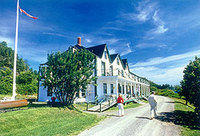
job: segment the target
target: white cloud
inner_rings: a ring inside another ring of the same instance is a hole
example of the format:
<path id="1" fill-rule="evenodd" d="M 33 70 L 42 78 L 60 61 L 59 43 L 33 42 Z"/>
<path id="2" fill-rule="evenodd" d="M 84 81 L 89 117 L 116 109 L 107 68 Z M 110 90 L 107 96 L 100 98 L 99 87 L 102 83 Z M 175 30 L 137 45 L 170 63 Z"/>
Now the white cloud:
<path id="1" fill-rule="evenodd" d="M 155 47 L 163 48 L 168 46 L 165 44 L 160 44 L 154 43 L 156 44 L 148 43 L 141 43 L 139 44 L 138 44 L 134 47 L 142 49 L 146 48 Z"/>
<path id="2" fill-rule="evenodd" d="M 146 77 L 150 80 L 158 84 L 165 84 L 178 85 L 183 78 L 183 74 L 184 66 L 178 67 L 167 67 L 163 69 L 164 68 L 153 67 L 155 66 L 152 66 L 148 67 L 142 67 L 132 68 L 131 70 L 132 72 L 142 76 Z"/>
<path id="3" fill-rule="evenodd" d="M 112 54 L 116 54 L 116 52 L 117 54 L 116 49 L 113 49 L 109 50 L 109 53 Z"/>
<path id="4" fill-rule="evenodd" d="M 194 60 L 194 56 L 200 56 L 200 50 L 196 50 L 196 51 L 187 52 L 182 54 L 174 55 L 166 57 L 160 57 L 152 58 L 145 62 L 139 62 L 135 64 L 129 64 L 129 66 L 132 72 L 144 77 L 147 77 L 147 79 L 151 80 L 156 83 L 161 84 L 167 84 L 176 85 L 180 83 L 180 82 L 183 78 L 183 71 L 186 66 L 189 62 L 189 60 Z"/>
<path id="5" fill-rule="evenodd" d="M 14 45 L 15 41 L 14 37 L 12 38 L 8 37 L 0 36 L 0 42 L 6 41 L 9 47 L 12 47 L 10 48 L 14 49 Z"/>
<path id="6" fill-rule="evenodd" d="M 121 52 L 120 55 L 123 56 L 128 54 L 132 52 L 133 52 L 130 47 L 130 43 L 127 43 L 126 46 L 125 51 Z"/>
<path id="7" fill-rule="evenodd" d="M 93 42 L 89 39 L 85 39 L 87 43 L 90 43 Z"/>
<path id="8" fill-rule="evenodd" d="M 138 14 L 136 14 L 136 19 L 137 17 L 138 21 L 140 21 L 144 22 L 150 19 L 151 19 L 151 17 L 153 13 L 153 11 L 154 11 L 156 7 L 156 3 L 151 3 L 148 1 L 141 1 L 143 2 L 139 2 L 138 8 L 137 6 L 136 9 L 138 12 Z"/>
<path id="9" fill-rule="evenodd" d="M 191 59 L 193 59 L 195 55 L 196 56 L 200 55 L 200 50 L 195 50 L 197 51 L 193 51 L 177 55 L 170 56 L 166 57 L 158 57 L 149 59 L 147 62 L 139 62 L 134 65 L 133 66 L 133 67 L 148 66 L 156 65 L 169 62 L 175 61 L 183 59 L 188 59 L 186 60 Z"/>
<path id="10" fill-rule="evenodd" d="M 145 22 L 151 19 L 151 18 L 153 14 L 155 9 L 156 9 L 157 5 L 156 3 L 152 3 L 148 1 L 141 1 L 143 2 L 139 2 L 138 6 L 136 7 L 135 8 L 137 12 L 135 13 L 136 12 L 128 13 L 123 13 L 122 12 L 121 17 L 127 20 L 132 20 L 141 22 Z"/>
<path id="11" fill-rule="evenodd" d="M 165 27 L 165 22 L 164 24 L 163 19 L 162 21 L 158 15 L 158 11 L 157 9 L 154 13 L 154 16 L 153 14 L 152 18 L 154 22 L 157 27 L 156 29 L 153 29 L 153 33 L 157 34 L 161 34 L 167 32 L 168 30 L 169 29 Z"/>
<path id="12" fill-rule="evenodd" d="M 122 39 L 112 38 L 111 38 L 109 39 L 103 40 L 104 42 L 109 44 L 113 44 L 119 41 L 120 40 Z"/>
<path id="13" fill-rule="evenodd" d="M 160 34 L 164 33 L 168 31 L 168 28 L 164 28 L 164 25 L 159 25 L 155 31 L 153 32 L 156 34 Z"/>
<path id="14" fill-rule="evenodd" d="M 47 32 L 43 32 L 43 34 L 48 35 L 56 36 L 61 37 L 67 37 L 67 36 L 59 33 Z"/>

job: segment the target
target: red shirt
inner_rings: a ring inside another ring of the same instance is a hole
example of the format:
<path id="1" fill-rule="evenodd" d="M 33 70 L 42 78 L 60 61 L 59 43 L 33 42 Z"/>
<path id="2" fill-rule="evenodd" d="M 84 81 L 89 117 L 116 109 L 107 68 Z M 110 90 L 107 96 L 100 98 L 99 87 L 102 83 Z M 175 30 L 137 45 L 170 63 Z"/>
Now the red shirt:
<path id="1" fill-rule="evenodd" d="M 119 96 L 117 100 L 117 103 L 122 103 L 123 105 L 124 101 L 123 98 Z"/>

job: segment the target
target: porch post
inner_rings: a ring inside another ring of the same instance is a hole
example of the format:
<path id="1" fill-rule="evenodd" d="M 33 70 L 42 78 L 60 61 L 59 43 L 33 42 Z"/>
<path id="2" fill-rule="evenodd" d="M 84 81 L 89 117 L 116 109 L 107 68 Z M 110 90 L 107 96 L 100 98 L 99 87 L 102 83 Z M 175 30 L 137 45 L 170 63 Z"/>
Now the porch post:
<path id="1" fill-rule="evenodd" d="M 126 82 L 124 82 L 124 95 L 126 95 Z"/>
<path id="2" fill-rule="evenodd" d="M 117 95 L 118 98 L 118 79 L 116 79 L 115 87 L 115 91 L 114 89 L 116 95 Z"/>
<path id="3" fill-rule="evenodd" d="M 130 94 L 132 98 L 132 83 L 129 85 L 131 85 L 130 90 Z"/>

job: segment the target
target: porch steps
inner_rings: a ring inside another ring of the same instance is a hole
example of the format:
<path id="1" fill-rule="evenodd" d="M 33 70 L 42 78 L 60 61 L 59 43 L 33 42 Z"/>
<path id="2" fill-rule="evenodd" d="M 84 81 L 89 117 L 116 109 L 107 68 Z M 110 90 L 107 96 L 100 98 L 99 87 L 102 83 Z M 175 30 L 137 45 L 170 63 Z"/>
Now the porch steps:
<path id="1" fill-rule="evenodd" d="M 144 100 L 148 101 L 148 98 L 146 97 L 142 97 Z"/>
<path id="2" fill-rule="evenodd" d="M 138 103 L 140 102 L 136 99 L 134 98 L 130 98 L 132 99 L 125 100 L 124 103 L 133 102 Z"/>

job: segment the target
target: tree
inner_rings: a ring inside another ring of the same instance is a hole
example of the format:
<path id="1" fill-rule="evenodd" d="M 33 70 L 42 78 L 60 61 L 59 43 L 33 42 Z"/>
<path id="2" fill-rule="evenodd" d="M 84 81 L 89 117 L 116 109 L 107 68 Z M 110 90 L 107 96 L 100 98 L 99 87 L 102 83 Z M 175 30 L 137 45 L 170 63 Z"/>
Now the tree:
<path id="1" fill-rule="evenodd" d="M 0 94 L 8 94 L 12 92 L 12 83 L 13 81 L 12 72 L 9 68 L 5 67 L 4 67 L 0 69 Z"/>
<path id="2" fill-rule="evenodd" d="M 175 85 L 174 88 L 177 94 L 178 93 L 180 97 L 180 100 L 183 95 L 182 89 L 180 85 Z"/>
<path id="3" fill-rule="evenodd" d="M 188 100 L 192 105 L 193 103 L 195 107 L 195 111 L 200 115 L 200 58 L 196 57 L 195 56 L 195 60 L 190 62 L 185 69 L 183 73 L 184 73 L 184 77 L 182 81 L 181 80 L 182 93 L 186 98 L 186 104 Z"/>
<path id="4" fill-rule="evenodd" d="M 11 94 L 12 92 L 12 83 L 13 77 L 12 73 L 14 58 L 14 52 L 11 47 L 7 47 L 7 43 L 3 41 L 4 42 L 0 43 L 0 93 L 3 94 Z M 38 75 L 37 71 L 32 71 L 34 70 L 30 69 L 28 63 L 21 58 L 17 57 L 17 93 L 22 94 L 32 94 L 37 92 L 38 88 L 38 82 L 37 77 L 38 79 Z"/>
<path id="5" fill-rule="evenodd" d="M 44 80 L 42 80 L 43 84 L 48 90 L 53 92 L 61 103 L 68 106 L 74 103 L 75 95 L 80 89 L 84 90 L 86 89 L 88 84 L 95 80 L 95 76 L 92 76 L 94 68 L 94 61 L 95 57 L 92 53 L 85 49 L 74 50 L 70 47 L 69 50 L 65 52 L 62 53 L 60 52 L 49 54 L 47 59 L 46 68 L 43 68 L 45 71 L 44 77 L 43 75 Z"/>
<path id="6" fill-rule="evenodd" d="M 33 71 L 29 70 L 30 71 L 21 72 L 20 75 L 17 76 L 17 93 L 22 94 L 32 94 L 37 93 L 38 86 L 38 82 L 37 77 Z"/>

